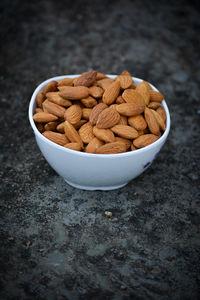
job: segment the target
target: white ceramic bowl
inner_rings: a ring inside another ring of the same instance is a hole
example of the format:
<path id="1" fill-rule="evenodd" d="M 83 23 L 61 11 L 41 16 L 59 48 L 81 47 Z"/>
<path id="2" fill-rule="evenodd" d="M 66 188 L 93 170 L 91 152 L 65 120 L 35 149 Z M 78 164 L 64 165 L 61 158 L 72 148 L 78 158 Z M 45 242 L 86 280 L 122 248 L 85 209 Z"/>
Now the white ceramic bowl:
<path id="1" fill-rule="evenodd" d="M 32 116 L 36 107 L 36 97 L 39 91 L 43 90 L 47 83 L 53 80 L 59 81 L 61 79 L 65 77 L 70 77 L 72 78 L 80 75 L 66 75 L 64 76 L 59 76 L 51 78 L 41 83 L 35 90 L 30 101 L 29 110 L 29 120 L 35 135 L 36 141 L 42 153 L 47 161 L 56 172 L 63 177 L 66 182 L 76 188 L 87 190 L 110 190 L 120 188 L 126 185 L 130 181 L 145 171 L 149 167 L 156 157 L 164 144 L 169 133 L 170 127 L 170 115 L 165 101 L 162 102 L 167 116 L 166 126 L 166 130 L 162 136 L 154 143 L 146 147 L 134 151 L 117 154 L 93 154 L 71 150 L 54 143 L 42 135 L 37 129 Z M 134 80 L 137 85 L 143 80 L 133 77 Z M 107 75 L 112 78 L 115 78 L 115 75 Z M 157 91 L 155 87 L 151 85 L 153 89 Z"/>

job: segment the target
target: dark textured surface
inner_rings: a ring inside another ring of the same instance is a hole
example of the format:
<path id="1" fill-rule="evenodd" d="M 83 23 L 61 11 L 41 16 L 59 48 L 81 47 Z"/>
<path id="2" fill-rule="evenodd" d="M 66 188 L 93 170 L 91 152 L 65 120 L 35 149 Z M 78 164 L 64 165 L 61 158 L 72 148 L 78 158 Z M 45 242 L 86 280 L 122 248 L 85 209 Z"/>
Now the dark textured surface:
<path id="1" fill-rule="evenodd" d="M 188 3 L 181 1 L 160 1 L 156 4 L 151 1 L 91 1 L 90 5 L 84 1 L 32 1 L 14 1 L 0 1 L 1 19 L 0 35 L 1 39 L 0 80 L 1 91 L 0 102 L 0 132 L 1 152 L 0 177 L 2 185 L 0 200 L 0 241 L 1 245 L 0 288 L 0 299 L 163 299 L 197 299 L 200 292 L 200 238 L 199 143 L 200 94 L 199 90 L 200 78 L 200 20 L 198 1 Z M 90 192 L 77 190 L 67 185 L 46 163 L 37 147 L 27 118 L 28 102 L 33 91 L 40 82 L 50 77 L 57 75 L 81 73 L 92 68 L 108 73 L 119 73 L 126 68 L 135 76 L 148 80 L 160 89 L 166 97 L 172 120 L 172 126 L 168 140 L 156 161 L 145 173 L 121 189 L 108 192 L 94 191 Z M 104 214 L 105 210 L 112 211 L 112 218 L 107 218 Z"/>

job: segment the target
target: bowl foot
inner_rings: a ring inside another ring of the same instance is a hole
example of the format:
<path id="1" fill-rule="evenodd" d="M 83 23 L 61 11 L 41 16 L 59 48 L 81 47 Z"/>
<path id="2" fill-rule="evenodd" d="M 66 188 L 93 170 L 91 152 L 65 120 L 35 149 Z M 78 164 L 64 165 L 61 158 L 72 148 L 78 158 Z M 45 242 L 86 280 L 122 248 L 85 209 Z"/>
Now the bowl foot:
<path id="1" fill-rule="evenodd" d="M 69 181 L 65 179 L 64 179 L 66 183 L 67 183 L 72 186 L 79 189 L 86 190 L 102 190 L 104 191 L 118 189 L 124 187 L 124 186 L 129 183 L 127 182 L 125 183 L 120 185 L 104 186 L 88 186 L 76 184 Z"/>

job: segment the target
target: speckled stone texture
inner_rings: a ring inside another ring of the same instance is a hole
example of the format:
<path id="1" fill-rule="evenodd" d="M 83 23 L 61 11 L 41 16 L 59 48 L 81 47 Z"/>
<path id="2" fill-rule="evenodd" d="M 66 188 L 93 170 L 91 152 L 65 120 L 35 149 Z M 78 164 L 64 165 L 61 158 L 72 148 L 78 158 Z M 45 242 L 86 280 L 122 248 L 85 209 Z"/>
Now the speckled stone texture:
<path id="1" fill-rule="evenodd" d="M 0 299 L 46 299 L 50 300 L 77 299 L 198 299 L 200 282 L 200 176 L 199 172 L 200 134 L 199 128 L 200 108 L 200 34 L 200 17 L 198 1 L 75 1 L 36 1 L 14 0 L 0 2 L 1 21 L 0 32 L 1 41 L 0 72 L 0 134 L 1 152 L 0 174 L 1 184 L 0 207 L 0 261 Z M 27 117 L 29 100 L 33 91 L 40 82 L 55 75 L 75 74 L 95 68 L 105 73 L 117 74 L 126 68 L 135 76 L 151 82 L 165 95 L 170 110 L 172 122 L 171 131 L 167 142 L 153 165 L 142 175 L 121 189 L 107 192 L 97 191 L 83 191 L 70 187 L 51 168 L 42 156 L 36 144 Z M 106 217 L 104 211 L 112 211 L 112 217 Z"/>

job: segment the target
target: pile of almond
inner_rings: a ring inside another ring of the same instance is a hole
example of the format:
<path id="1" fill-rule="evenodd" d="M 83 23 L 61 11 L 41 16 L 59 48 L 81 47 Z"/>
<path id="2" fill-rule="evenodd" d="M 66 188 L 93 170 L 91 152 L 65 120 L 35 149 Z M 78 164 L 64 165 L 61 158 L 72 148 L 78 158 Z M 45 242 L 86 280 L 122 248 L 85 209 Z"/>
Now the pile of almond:
<path id="1" fill-rule="evenodd" d="M 114 79 L 112 79 L 101 73 L 96 71 L 84 72 L 81 76 L 74 78 L 65 78 L 58 81 L 51 81 L 45 87 L 44 91 L 39 92 L 36 99 L 37 105 L 33 118 L 37 125 L 38 130 L 48 139 L 60 145 L 73 150 L 99 154 L 110 154 L 136 150 L 149 145 L 157 140 L 165 130 L 166 114 L 161 102 L 164 98 L 162 94 L 153 90 L 151 86 L 145 81 L 136 86 L 129 72 L 124 71 Z"/>

